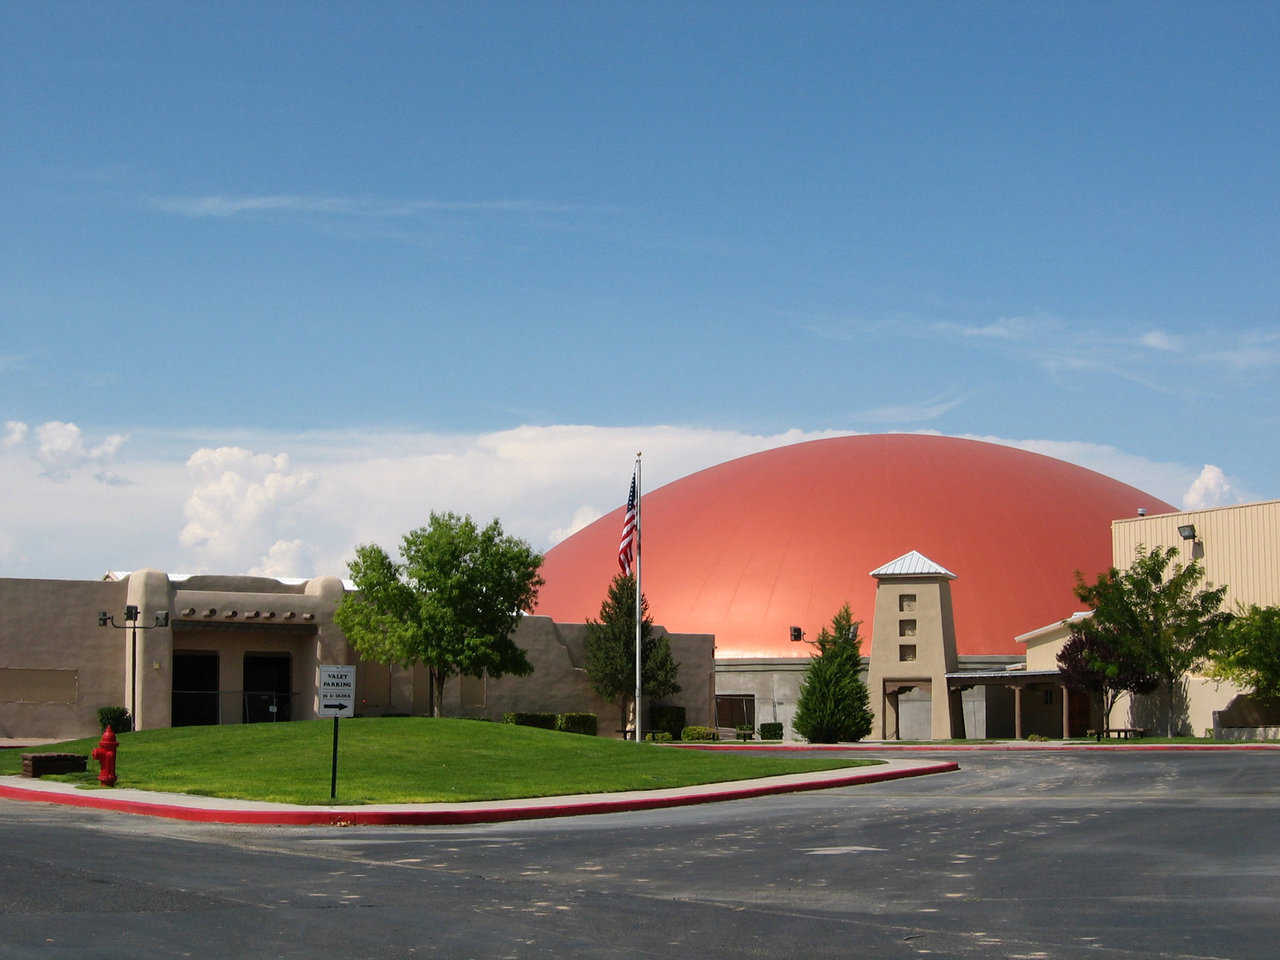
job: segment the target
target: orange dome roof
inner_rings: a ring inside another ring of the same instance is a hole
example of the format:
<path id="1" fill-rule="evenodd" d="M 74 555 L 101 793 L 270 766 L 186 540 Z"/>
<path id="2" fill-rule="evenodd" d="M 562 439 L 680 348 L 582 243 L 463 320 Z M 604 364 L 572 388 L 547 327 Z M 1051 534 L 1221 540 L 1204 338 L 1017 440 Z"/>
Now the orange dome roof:
<path id="1" fill-rule="evenodd" d="M 1084 468 L 1041 455 L 990 443 L 926 435 L 860 435 L 796 444 L 737 459 L 690 475 L 643 495 L 643 586 L 655 621 L 677 632 L 715 633 L 718 658 L 809 656 L 810 647 L 789 642 L 788 627 L 799 624 L 811 638 L 846 600 L 863 622 L 863 654 L 869 651 L 876 584 L 869 571 L 914 549 L 956 574 L 951 593 L 959 654 L 1024 654 L 1014 636 L 1065 617 L 1080 606 L 1072 591 L 1076 569 L 1091 579 L 1111 565 L 1111 521 L 1147 506 L 1154 514 L 1175 508 L 1130 486 Z M 622 517 L 621 506 L 547 552 L 537 613 L 567 622 L 596 617 L 613 575 Z"/>

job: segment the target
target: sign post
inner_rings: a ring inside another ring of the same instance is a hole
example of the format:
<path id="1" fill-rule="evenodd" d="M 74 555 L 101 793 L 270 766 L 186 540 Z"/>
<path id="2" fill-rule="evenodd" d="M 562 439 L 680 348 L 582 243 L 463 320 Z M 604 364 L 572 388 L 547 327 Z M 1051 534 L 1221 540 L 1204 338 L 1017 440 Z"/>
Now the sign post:
<path id="1" fill-rule="evenodd" d="M 350 716 L 354 715 L 356 666 L 320 665 L 318 673 L 317 708 L 316 713 L 318 717 L 333 717 L 333 732 L 331 782 L 331 800 L 336 799 L 336 790 L 339 720 L 342 715 Z"/>

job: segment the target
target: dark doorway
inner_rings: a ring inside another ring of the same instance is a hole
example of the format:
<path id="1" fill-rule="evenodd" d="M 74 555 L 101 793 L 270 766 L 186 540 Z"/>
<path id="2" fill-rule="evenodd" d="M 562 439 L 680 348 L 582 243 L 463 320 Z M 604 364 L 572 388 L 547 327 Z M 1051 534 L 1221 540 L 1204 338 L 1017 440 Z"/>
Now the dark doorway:
<path id="1" fill-rule="evenodd" d="M 220 721 L 219 698 L 219 661 L 217 652 L 175 652 L 173 656 L 172 711 L 171 725 L 175 727 L 193 725 L 217 725 Z"/>
<path id="2" fill-rule="evenodd" d="M 716 722 L 718 727 L 722 727 L 755 726 L 755 699 L 753 695 L 726 694 L 728 695 L 716 695 L 715 701 L 716 707 Z"/>
<path id="3" fill-rule="evenodd" d="M 244 656 L 244 677 L 243 686 L 244 696 L 243 723 L 286 721 L 291 720 L 291 658 L 289 654 L 246 654 Z"/>

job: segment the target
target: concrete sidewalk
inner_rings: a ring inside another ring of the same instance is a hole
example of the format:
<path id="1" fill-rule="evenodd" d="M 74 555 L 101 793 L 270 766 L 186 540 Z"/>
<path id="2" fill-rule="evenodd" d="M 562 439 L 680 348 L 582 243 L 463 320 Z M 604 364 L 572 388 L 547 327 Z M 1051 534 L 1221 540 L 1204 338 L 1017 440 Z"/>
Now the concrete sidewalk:
<path id="1" fill-rule="evenodd" d="M 387 804 L 312 806 L 227 799 L 126 789 L 83 790 L 73 784 L 10 776 L 0 777 L 0 797 L 13 800 L 64 804 L 89 808 L 199 822 L 270 825 L 387 825 L 468 824 L 631 811 L 735 800 L 777 794 L 855 785 L 959 770 L 955 762 L 898 759 L 873 767 L 859 767 L 671 789 L 459 803 Z"/>

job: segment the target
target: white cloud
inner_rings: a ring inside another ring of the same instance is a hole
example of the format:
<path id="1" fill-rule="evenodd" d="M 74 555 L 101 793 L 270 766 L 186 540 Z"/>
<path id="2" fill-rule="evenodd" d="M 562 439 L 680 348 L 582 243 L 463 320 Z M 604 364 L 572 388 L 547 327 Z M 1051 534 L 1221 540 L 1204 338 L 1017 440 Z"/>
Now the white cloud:
<path id="1" fill-rule="evenodd" d="M 1 442 L 4 448 L 10 448 L 22 444 L 26 439 L 29 433 L 29 427 L 25 422 L 9 420 L 4 422 L 4 436 Z"/>
<path id="2" fill-rule="evenodd" d="M 477 434 L 381 433 L 329 430 L 298 434 L 241 432 L 232 446 L 222 437 L 141 432 L 116 455 L 130 458 L 117 468 L 129 475 L 130 484 L 113 485 L 95 480 L 92 471 L 79 469 L 58 485 L 40 479 L 40 466 L 24 448 L 0 448 L 7 493 L 0 504 L 0 576 L 94 577 L 106 570 L 151 566 L 172 571 L 253 572 L 278 576 L 344 575 L 355 544 L 375 541 L 394 553 L 404 532 L 426 522 L 430 511 L 469 513 L 482 523 L 499 516 L 506 530 L 543 550 L 625 501 L 636 451 L 643 451 L 645 491 L 721 462 L 786 444 L 849 434 L 845 431 L 786 431 L 768 434 L 676 426 L 612 427 L 556 424 Z M 1175 505 L 1196 479 L 1197 469 L 1180 463 L 1155 461 L 1110 446 L 1071 441 L 974 437 L 1057 457 L 1110 475 Z M 289 451 L 270 456 L 257 450 Z"/>
<path id="3" fill-rule="evenodd" d="M 302 523 L 295 510 L 315 486 L 316 476 L 309 472 L 294 472 L 288 454 L 266 455 L 238 447 L 199 448 L 187 461 L 187 469 L 195 484 L 182 510 L 187 520 L 178 537 L 182 546 L 188 549 L 194 571 L 237 572 L 282 561 L 284 554 L 271 555 L 280 542 L 276 532 Z M 288 555 L 295 558 L 303 555 L 299 546 Z"/>
<path id="4" fill-rule="evenodd" d="M 314 574 L 315 550 L 300 539 L 278 540 L 272 544 L 260 563 L 247 571 L 252 575 L 268 577 L 293 577 Z"/>
<path id="5" fill-rule="evenodd" d="M 1168 352 L 1180 352 L 1183 348 L 1182 339 L 1159 329 L 1154 329 L 1142 335 L 1139 339 L 1140 344 L 1152 349 Z"/>
<path id="6" fill-rule="evenodd" d="M 470 201 L 424 200 L 386 200 L 378 198 L 316 195 L 270 194 L 233 196 L 219 195 L 154 197 L 149 200 L 151 206 L 164 212 L 195 218 L 227 218 L 243 214 L 266 213 L 317 214 L 356 217 L 395 218 L 435 212 L 544 214 L 566 213 L 587 208 L 531 200 L 509 199 Z"/>
<path id="7" fill-rule="evenodd" d="M 548 543 L 553 545 L 565 539 L 589 525 L 605 514 L 591 505 L 583 505 L 576 509 L 567 525 L 551 530 L 548 536 Z"/>
<path id="8" fill-rule="evenodd" d="M 962 397 L 948 400 L 938 399 L 895 405 L 887 405 L 851 413 L 850 418 L 856 422 L 871 423 L 914 423 L 936 419 L 963 403 L 966 398 Z"/>
<path id="9" fill-rule="evenodd" d="M 1226 505 L 1243 501 L 1220 467 L 1207 463 L 1182 496 L 1182 504 L 1185 509 L 1194 510 Z"/>
<path id="10" fill-rule="evenodd" d="M 74 471 L 87 466 L 97 466 L 110 462 L 125 444 L 127 436 L 119 434 L 112 434 L 99 444 L 91 447 L 86 445 L 82 432 L 76 424 L 58 421 L 49 421 L 36 428 L 37 450 L 35 456 L 44 469 L 43 475 L 50 479 L 65 480 Z"/>

